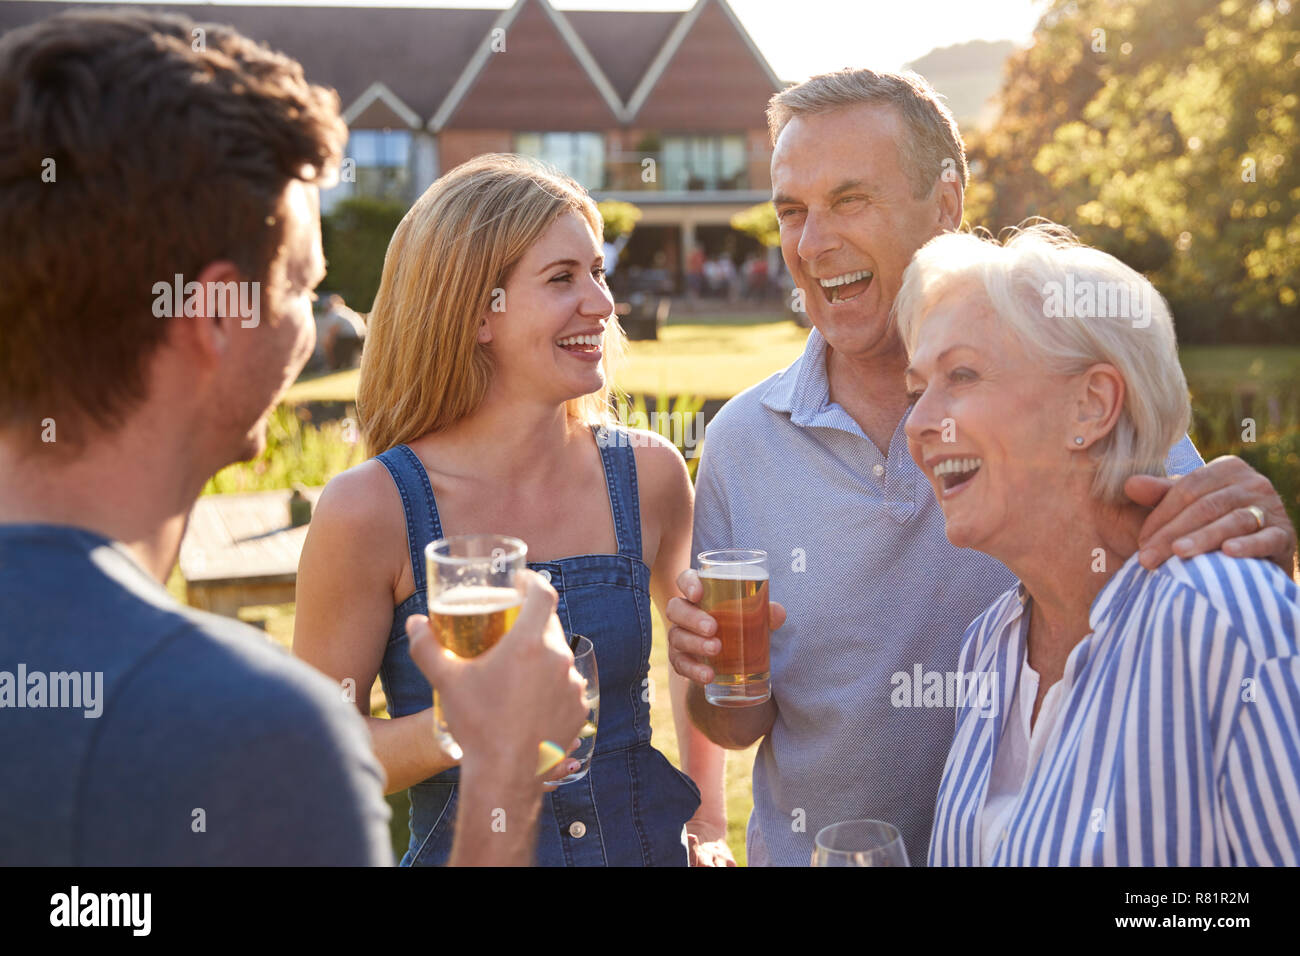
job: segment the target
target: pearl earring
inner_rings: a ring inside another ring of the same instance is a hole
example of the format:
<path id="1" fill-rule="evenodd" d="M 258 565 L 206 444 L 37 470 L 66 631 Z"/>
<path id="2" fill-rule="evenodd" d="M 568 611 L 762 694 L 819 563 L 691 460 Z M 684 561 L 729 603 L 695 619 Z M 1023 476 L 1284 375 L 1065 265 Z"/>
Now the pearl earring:
<path id="1" fill-rule="evenodd" d="M 1081 436 L 1076 436 L 1074 439 L 1074 443 L 1077 445 L 1083 445 L 1085 439 Z"/>

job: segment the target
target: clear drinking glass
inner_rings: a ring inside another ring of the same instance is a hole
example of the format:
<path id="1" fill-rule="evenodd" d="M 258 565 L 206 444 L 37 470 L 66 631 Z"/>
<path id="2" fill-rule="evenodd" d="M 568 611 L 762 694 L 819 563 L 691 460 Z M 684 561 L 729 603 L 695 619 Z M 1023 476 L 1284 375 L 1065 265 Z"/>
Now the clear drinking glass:
<path id="1" fill-rule="evenodd" d="M 909 860 L 899 830 L 890 824 L 879 820 L 855 820 L 833 824 L 822 829 L 817 833 L 810 865 L 818 867 L 898 866 L 909 866 Z"/>
<path id="2" fill-rule="evenodd" d="M 704 592 L 699 606 L 717 622 L 716 638 L 722 643 L 720 652 L 706 661 L 714 672 L 714 679 L 705 688 L 706 699 L 713 704 L 723 706 L 745 706 L 759 704 L 770 699 L 769 597 L 769 576 L 766 566 L 767 552 L 752 550 L 718 550 L 699 553 L 699 576 Z"/>
<path id="3" fill-rule="evenodd" d="M 489 650 L 514 625 L 522 604 L 522 596 L 513 585 L 516 572 L 524 567 L 528 547 L 519 539 L 502 535 L 479 534 L 454 536 L 433 541 L 425 548 L 430 629 L 444 648 L 463 658 L 473 658 Z M 455 760 L 463 758 L 463 751 L 448 731 L 435 687 L 433 694 L 435 735 L 445 752 Z"/>
<path id="4" fill-rule="evenodd" d="M 586 681 L 586 700 L 588 708 L 587 719 L 579 735 L 580 745 L 568 758 L 579 761 L 580 769 L 551 784 L 555 786 L 571 783 L 582 779 L 587 775 L 594 748 L 599 718 L 600 702 L 599 681 L 596 655 L 592 642 L 585 636 L 575 635 L 569 640 L 574 657 L 574 667 Z"/>

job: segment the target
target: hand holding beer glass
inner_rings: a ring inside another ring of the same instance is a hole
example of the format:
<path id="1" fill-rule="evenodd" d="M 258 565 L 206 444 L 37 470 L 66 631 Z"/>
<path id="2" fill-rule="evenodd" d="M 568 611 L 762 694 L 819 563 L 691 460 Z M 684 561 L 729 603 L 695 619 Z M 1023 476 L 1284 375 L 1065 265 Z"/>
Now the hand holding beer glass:
<path id="1" fill-rule="evenodd" d="M 426 549 L 429 625 L 435 639 L 444 649 L 461 658 L 475 659 L 493 648 L 516 624 L 524 596 L 515 585 L 516 575 L 525 568 L 526 545 L 520 539 L 496 535 L 462 535 L 433 541 Z M 465 753 L 449 730 L 437 685 L 433 689 L 434 733 L 439 744 L 448 755 L 459 762 Z M 538 774 L 550 769 L 565 758 L 565 748 L 544 738 L 540 746 Z M 496 696 L 509 693 L 512 688 L 504 685 L 493 689 Z M 558 621 L 554 621 L 554 593 L 550 589 L 552 625 L 558 629 Z M 578 722 L 572 734 L 558 738 L 565 744 L 577 736 Z M 571 652 L 568 660 L 575 680 L 581 680 L 573 669 Z"/>
<path id="2" fill-rule="evenodd" d="M 705 605 L 705 574 L 708 569 L 703 567 L 700 571 L 689 569 L 682 571 L 676 582 L 683 596 L 671 598 L 665 610 L 670 626 L 668 636 L 670 665 L 677 674 L 703 687 L 715 684 L 714 663 L 730 664 L 723 652 L 719 622 L 709 611 L 723 589 L 716 584 L 710 585 L 709 606 Z M 767 597 L 765 601 L 768 609 L 767 628 L 768 633 L 783 626 L 786 619 L 785 607 Z M 719 571 L 720 564 L 710 561 L 715 581 L 725 575 L 738 572 Z M 769 675 L 766 681 L 770 686 L 770 650 L 765 668 Z M 758 581 L 758 565 L 751 574 Z M 741 552 L 761 556 L 764 552 Z M 766 575 L 765 560 L 760 567 Z M 701 552 L 700 559 L 712 552 Z"/>
<path id="3" fill-rule="evenodd" d="M 707 660 L 714 674 L 705 689 L 706 700 L 717 706 L 747 706 L 762 703 L 770 698 L 769 601 L 769 577 L 766 567 L 766 553 L 762 551 L 718 550 L 699 553 L 699 577 L 703 590 L 699 608 L 715 619 L 720 650 Z"/>

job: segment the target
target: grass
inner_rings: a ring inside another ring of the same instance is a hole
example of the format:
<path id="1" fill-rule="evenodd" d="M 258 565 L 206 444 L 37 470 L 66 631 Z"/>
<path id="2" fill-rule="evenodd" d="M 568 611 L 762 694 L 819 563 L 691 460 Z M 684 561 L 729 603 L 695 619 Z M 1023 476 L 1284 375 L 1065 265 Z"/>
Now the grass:
<path id="1" fill-rule="evenodd" d="M 1185 346 L 1180 349 L 1180 360 L 1192 389 L 1238 389 L 1252 385 L 1264 389 L 1289 385 L 1293 387 L 1300 379 L 1300 347 L 1272 346 Z"/>
<path id="2" fill-rule="evenodd" d="M 627 362 L 616 374 L 616 383 L 631 394 L 686 393 L 710 399 L 726 399 L 791 364 L 801 353 L 808 333 L 789 320 L 775 320 L 760 316 L 703 316 L 664 326 L 657 341 L 631 341 Z M 353 369 L 301 380 L 292 387 L 283 401 L 291 404 L 312 401 L 354 401 L 360 371 Z"/>
<path id="3" fill-rule="evenodd" d="M 726 399 L 793 363 L 801 352 L 808 332 L 790 321 L 740 314 L 736 316 L 702 316 L 670 323 L 662 330 L 660 340 L 631 342 L 627 364 L 616 374 L 616 382 L 631 394 L 694 394 L 710 399 Z M 1193 391 L 1251 388 L 1266 390 L 1300 381 L 1300 347 L 1268 346 L 1184 346 L 1180 351 L 1181 362 Z M 290 404 L 311 401 L 354 401 L 359 372 L 355 369 L 303 380 L 293 386 L 284 400 Z"/>
<path id="4" fill-rule="evenodd" d="M 268 417 L 266 449 L 255 460 L 228 466 L 209 479 L 202 494 L 250 492 L 271 489 L 287 489 L 298 483 L 310 487 L 323 486 L 331 477 L 365 460 L 364 450 L 353 418 L 325 422 L 316 427 L 311 424 L 309 410 L 304 407 L 280 403 Z"/>

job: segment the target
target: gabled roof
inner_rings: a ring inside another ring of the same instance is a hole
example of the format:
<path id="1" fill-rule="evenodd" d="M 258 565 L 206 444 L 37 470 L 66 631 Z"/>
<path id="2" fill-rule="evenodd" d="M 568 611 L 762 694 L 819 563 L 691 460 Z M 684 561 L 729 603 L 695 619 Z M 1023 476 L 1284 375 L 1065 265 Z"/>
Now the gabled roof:
<path id="1" fill-rule="evenodd" d="M 682 15 L 625 107 L 625 121 L 652 126 L 691 125 L 700 88 L 710 88 L 710 100 L 719 114 L 758 107 L 760 116 L 769 96 L 785 88 L 725 0 L 698 0 L 695 6 Z"/>
<path id="2" fill-rule="evenodd" d="M 411 125 L 413 115 L 435 132 L 447 125 L 484 128 L 489 122 L 516 128 L 556 128 L 538 102 L 558 104 L 565 129 L 608 127 L 624 123 L 690 127 L 706 123 L 704 115 L 747 117 L 734 125 L 759 125 L 767 96 L 783 87 L 725 0 L 700 0 L 685 12 L 633 11 L 557 11 L 548 0 L 519 0 L 508 9 L 265 6 L 139 3 L 138 7 L 180 13 L 197 21 L 228 23 L 251 37 L 300 61 L 310 81 L 335 87 L 348 120 L 366 125 Z M 78 6 L 108 6 L 92 2 L 64 3 L 18 0 L 0 3 L 0 33 Z M 492 53 L 492 28 L 506 28 L 506 54 Z M 693 119 L 673 119 L 676 101 Z M 527 27 L 509 34 L 510 25 Z"/>
<path id="3" fill-rule="evenodd" d="M 139 4 L 133 6 L 182 14 L 194 20 L 229 24 L 252 38 L 301 61 L 308 79 L 337 89 L 343 109 L 348 109 L 378 80 L 422 120 L 434 114 L 500 12 L 496 10 L 359 7 L 287 7 L 210 4 Z M 103 7 L 109 5 L 88 3 L 0 2 L 0 32 L 79 7 Z"/>
<path id="4" fill-rule="evenodd" d="M 628 101 L 656 55 L 662 48 L 673 28 L 685 15 L 684 11 L 638 11 L 566 10 L 561 12 L 590 51 L 624 104 Z"/>
<path id="5" fill-rule="evenodd" d="M 478 44 L 474 54 L 442 104 L 427 124 L 435 132 L 453 123 L 458 128 L 571 129 L 604 128 L 617 123 L 624 108 L 616 92 L 570 23 L 545 0 L 519 0 L 499 16 Z M 526 90 L 532 97 L 520 96 Z"/>
<path id="6" fill-rule="evenodd" d="M 383 82 L 376 81 L 342 113 L 342 118 L 350 127 L 359 123 L 366 128 L 372 128 L 377 125 L 386 126 L 404 125 L 415 129 L 421 125 L 421 117 L 404 104 Z"/>

